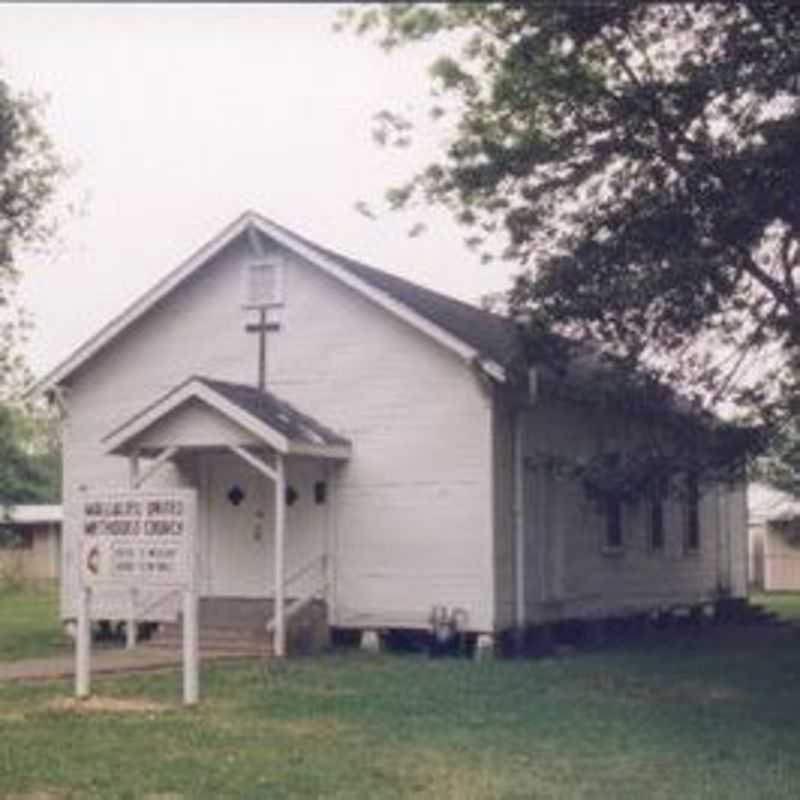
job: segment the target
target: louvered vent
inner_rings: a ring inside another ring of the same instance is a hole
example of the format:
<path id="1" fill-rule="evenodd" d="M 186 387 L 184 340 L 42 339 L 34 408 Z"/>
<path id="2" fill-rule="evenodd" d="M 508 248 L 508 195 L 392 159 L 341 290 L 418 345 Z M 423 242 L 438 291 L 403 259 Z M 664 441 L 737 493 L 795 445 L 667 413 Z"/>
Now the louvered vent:
<path id="1" fill-rule="evenodd" d="M 249 262 L 245 268 L 244 308 L 266 308 L 279 306 L 283 305 L 282 266 L 277 260 L 260 260 Z"/>

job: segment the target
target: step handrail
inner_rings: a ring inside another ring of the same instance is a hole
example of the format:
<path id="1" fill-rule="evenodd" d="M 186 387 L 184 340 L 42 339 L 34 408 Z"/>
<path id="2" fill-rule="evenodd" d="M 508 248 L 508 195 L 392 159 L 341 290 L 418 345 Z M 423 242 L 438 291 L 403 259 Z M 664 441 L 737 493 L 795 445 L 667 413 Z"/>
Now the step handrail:
<path id="1" fill-rule="evenodd" d="M 137 607 L 134 609 L 135 613 L 135 618 L 139 620 L 143 619 L 145 614 L 153 608 L 157 606 L 173 595 L 179 594 L 184 590 L 180 588 L 175 589 L 171 589 L 160 595 L 143 607 Z"/>
<path id="2" fill-rule="evenodd" d="M 328 555 L 324 553 L 314 557 L 298 568 L 292 573 L 284 579 L 284 591 L 297 582 L 300 578 L 305 576 L 309 572 L 319 563 L 321 563 L 322 571 L 324 575 L 327 562 Z"/>
<path id="3" fill-rule="evenodd" d="M 285 608 L 284 613 L 285 622 L 288 622 L 301 611 L 307 607 L 318 598 L 319 594 L 327 589 L 327 582 L 325 582 L 301 598 L 295 600 Z M 266 630 L 268 634 L 274 633 L 276 626 L 276 618 L 274 614 L 266 623 Z"/>
<path id="4" fill-rule="evenodd" d="M 323 598 L 328 589 L 328 583 L 326 575 L 326 570 L 328 555 L 324 553 L 311 559 L 296 570 L 284 580 L 284 593 L 292 585 L 297 583 L 299 579 L 307 574 L 320 564 L 322 579 L 314 587 L 301 597 L 293 600 L 284 607 L 284 621 L 288 622 L 322 594 Z M 271 616 L 267 619 L 265 626 L 268 633 L 274 633 L 276 626 L 276 616 L 273 609 Z"/>

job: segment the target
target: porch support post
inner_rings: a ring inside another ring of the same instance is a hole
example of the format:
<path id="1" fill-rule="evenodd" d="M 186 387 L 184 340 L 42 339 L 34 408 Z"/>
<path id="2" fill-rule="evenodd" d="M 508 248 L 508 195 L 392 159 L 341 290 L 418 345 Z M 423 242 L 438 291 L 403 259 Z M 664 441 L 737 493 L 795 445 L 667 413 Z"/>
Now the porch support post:
<path id="1" fill-rule="evenodd" d="M 137 488 L 139 481 L 139 453 L 138 450 L 131 453 L 128 459 L 129 465 L 129 487 L 133 489 Z"/>
<path id="2" fill-rule="evenodd" d="M 284 584 L 285 578 L 284 550 L 285 540 L 285 470 L 284 459 L 281 454 L 276 454 L 275 469 L 275 550 L 274 554 L 275 584 L 275 613 L 274 652 L 275 656 L 281 658 L 286 656 L 285 610 Z"/>

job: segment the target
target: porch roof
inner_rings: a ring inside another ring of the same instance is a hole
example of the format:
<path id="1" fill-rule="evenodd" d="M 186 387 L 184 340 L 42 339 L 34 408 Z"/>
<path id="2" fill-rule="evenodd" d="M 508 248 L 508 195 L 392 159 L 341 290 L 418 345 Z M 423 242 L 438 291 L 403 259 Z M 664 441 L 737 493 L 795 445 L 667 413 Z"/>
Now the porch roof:
<path id="1" fill-rule="evenodd" d="M 350 457 L 351 442 L 273 393 L 249 386 L 212 379 L 204 376 L 192 376 L 134 415 L 107 435 L 103 440 L 109 453 L 124 455 L 137 450 L 137 439 L 165 417 L 194 401 L 198 401 L 227 421 L 282 454 L 305 455 L 340 459 Z M 183 446 L 179 441 L 164 441 L 163 447 Z M 208 442 L 208 445 L 231 445 L 230 441 Z"/>

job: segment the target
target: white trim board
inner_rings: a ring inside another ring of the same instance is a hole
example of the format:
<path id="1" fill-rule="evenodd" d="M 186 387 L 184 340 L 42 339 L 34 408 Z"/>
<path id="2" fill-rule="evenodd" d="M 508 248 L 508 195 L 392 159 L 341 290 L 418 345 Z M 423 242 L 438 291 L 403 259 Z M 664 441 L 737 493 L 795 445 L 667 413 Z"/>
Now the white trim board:
<path id="1" fill-rule="evenodd" d="M 338 265 L 274 223 L 254 211 L 247 211 L 229 225 L 102 328 L 69 356 L 30 388 L 28 394 L 46 391 L 62 382 L 191 275 L 205 264 L 234 239 L 249 229 L 255 229 L 299 255 L 453 352 L 468 363 L 477 363 L 495 380 L 504 381 L 506 377 L 504 368 L 495 362 L 480 359 L 476 349 L 385 292 L 380 290 Z"/>

